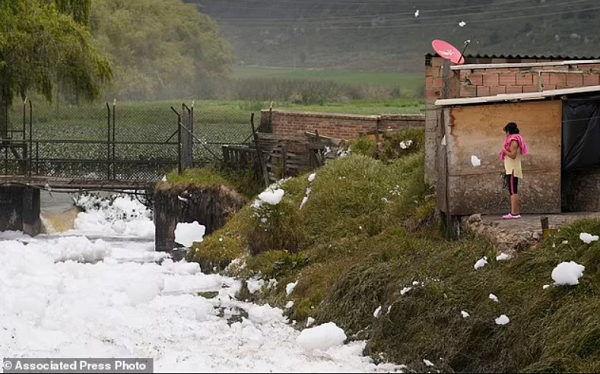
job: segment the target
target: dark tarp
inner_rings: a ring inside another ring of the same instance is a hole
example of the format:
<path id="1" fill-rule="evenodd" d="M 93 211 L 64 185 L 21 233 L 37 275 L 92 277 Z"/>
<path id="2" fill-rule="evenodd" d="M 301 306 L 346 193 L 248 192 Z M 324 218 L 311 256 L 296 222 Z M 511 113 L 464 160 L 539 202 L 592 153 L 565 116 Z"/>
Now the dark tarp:
<path id="1" fill-rule="evenodd" d="M 577 98 L 569 98 L 563 101 L 563 119 L 562 142 L 562 167 L 563 171 L 596 168 L 600 168 L 600 95 L 596 96 L 589 96 Z"/>

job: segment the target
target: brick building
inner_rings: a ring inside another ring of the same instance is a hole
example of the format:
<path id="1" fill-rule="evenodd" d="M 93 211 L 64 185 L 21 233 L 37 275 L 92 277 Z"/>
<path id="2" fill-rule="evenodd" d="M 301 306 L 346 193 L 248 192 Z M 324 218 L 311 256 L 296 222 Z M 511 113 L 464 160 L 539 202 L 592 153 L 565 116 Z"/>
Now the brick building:
<path id="1" fill-rule="evenodd" d="M 524 162 L 524 182 L 522 200 L 524 213 L 555 213 L 567 210 L 600 211 L 599 189 L 600 183 L 600 162 L 568 170 L 564 168 L 565 145 L 564 138 L 576 134 L 589 140 L 591 135 L 585 126 L 574 127 L 566 116 L 565 105 L 578 105 L 577 99 L 593 105 L 600 103 L 596 98 L 600 93 L 600 59 L 585 58 L 498 56 L 466 56 L 464 65 L 454 65 L 436 55 L 426 55 L 426 90 L 428 109 L 426 115 L 426 181 L 435 185 L 441 210 L 452 215 L 466 215 L 476 213 L 505 213 L 508 206 L 508 195 L 501 187 L 502 164 L 498 155 L 504 136 L 502 129 L 507 122 L 518 122 L 524 137 L 529 140 L 531 152 Z M 473 156 L 482 161 L 477 167 L 470 163 Z M 575 144 L 570 140 L 569 152 Z M 588 122 L 594 119 L 590 113 Z M 600 145 L 600 132 L 597 140 Z"/>

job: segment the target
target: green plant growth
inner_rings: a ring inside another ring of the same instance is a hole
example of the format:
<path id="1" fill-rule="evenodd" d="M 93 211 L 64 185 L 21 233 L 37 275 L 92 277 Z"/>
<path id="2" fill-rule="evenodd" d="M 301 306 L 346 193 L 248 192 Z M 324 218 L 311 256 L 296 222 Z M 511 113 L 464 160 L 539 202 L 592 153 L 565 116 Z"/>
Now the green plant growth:
<path id="1" fill-rule="evenodd" d="M 209 17 L 201 13 L 195 6 L 176 0 L 131 0 L 117 4 L 109 0 L 94 0 L 92 4 L 93 28 L 96 43 L 110 58 L 116 66 L 115 83 L 111 93 L 120 99 L 137 100 L 151 100 L 175 98 L 191 98 L 210 93 L 205 84 L 212 77 L 226 74 L 233 59 L 232 51 L 229 45 L 221 36 L 215 22 Z"/>
<path id="2" fill-rule="evenodd" d="M 275 276 L 280 283 L 275 289 L 268 292 L 267 300 L 277 303 L 286 302 L 281 293 L 287 282 L 292 282 L 302 273 L 295 295 L 294 318 L 304 318 L 311 315 L 339 278 L 352 266 L 363 258 L 365 253 L 360 251 L 361 243 L 379 236 L 391 227 L 401 224 L 413 229 L 411 213 L 423 206 L 431 206 L 430 200 L 431 190 L 423 183 L 423 150 L 416 150 L 413 154 L 385 163 L 364 155 L 354 154 L 332 161 L 316 172 L 316 178 L 312 182 L 308 180 L 308 174 L 283 181 L 275 189 L 279 187 L 285 191 L 281 202 L 275 206 L 265 203 L 245 207 L 243 211 L 221 230 L 198 244 L 188 259 L 202 263 L 208 258 L 224 260 L 222 247 L 234 243 L 225 251 L 231 255 L 229 262 L 238 259 L 244 266 L 230 266 L 228 273 L 246 278 Z M 287 272 L 274 272 L 272 263 L 267 260 L 276 253 L 292 257 L 300 254 L 307 259 L 304 266 L 286 267 Z M 236 241 L 227 241 L 228 236 Z"/>
<path id="3" fill-rule="evenodd" d="M 234 188 L 233 184 L 216 169 L 212 168 L 202 168 L 198 169 L 191 169 L 183 170 L 181 174 L 176 171 L 169 173 L 166 177 L 168 182 L 182 184 L 190 184 L 192 183 L 210 186 L 224 185 L 230 188 Z"/>
<path id="4" fill-rule="evenodd" d="M 260 253 L 275 250 L 283 250 L 294 253 L 300 251 L 304 238 L 302 218 L 298 211 L 298 206 L 288 199 L 280 201 L 276 206 L 258 199 L 253 203 L 252 225 L 253 229 L 248 233 L 249 251 L 254 255 Z"/>
<path id="5" fill-rule="evenodd" d="M 109 60 L 96 47 L 88 26 L 89 2 L 39 1 L 20 1 L 0 2 L 0 22 L 3 26 L 3 31 L 0 35 L 0 110 L 0 132 L 6 132 L 9 127 L 6 114 L 15 97 L 20 95 L 22 100 L 30 93 L 37 92 L 48 100 L 52 99 L 58 86 L 68 88 L 69 92 L 79 98 L 92 100 L 100 96 L 104 84 L 111 81 L 113 72 Z"/>
<path id="6" fill-rule="evenodd" d="M 422 129 L 415 128 L 397 132 L 385 132 L 379 135 L 378 140 L 374 136 L 366 137 L 362 137 L 348 142 L 348 145 L 354 153 L 361 154 L 387 162 L 412 154 L 425 151 L 425 137 Z"/>
<path id="7" fill-rule="evenodd" d="M 232 266 L 232 261 L 236 259 L 242 259 L 247 253 L 246 249 L 248 241 L 244 236 L 251 228 L 249 224 L 252 212 L 250 206 L 246 206 L 228 222 L 226 226 L 205 237 L 203 241 L 199 243 L 195 243 L 187 256 L 187 260 L 199 263 L 201 270 L 205 273 L 220 272 Z"/>
<path id="8" fill-rule="evenodd" d="M 262 182 L 258 180 L 253 169 L 242 169 L 238 170 L 222 166 L 223 167 L 209 167 L 190 169 L 185 170 L 180 174 L 175 170 L 166 175 L 167 181 L 171 183 L 190 184 L 201 184 L 209 186 L 223 185 L 235 190 L 247 198 L 250 199 L 257 195 L 261 190 Z"/>
<path id="9" fill-rule="evenodd" d="M 240 294 L 245 298 L 282 307 L 291 299 L 295 305 L 286 311 L 289 318 L 303 322 L 309 317 L 315 318 L 317 324 L 333 321 L 344 329 L 351 339 L 368 339 L 365 353 L 378 360 L 407 364 L 412 371 L 432 370 L 422 360 L 433 361 L 436 370 L 451 372 L 596 372 L 600 370 L 600 329 L 597 316 L 600 311 L 600 243 L 585 244 L 578 238 L 581 232 L 600 233 L 600 220 L 584 220 L 565 227 L 535 247 L 527 249 L 506 261 L 496 260 L 498 253 L 492 244 L 480 238 L 468 236 L 458 241 L 445 241 L 435 225 L 432 192 L 423 182 L 423 154 L 419 134 L 408 131 L 384 138 L 386 148 L 408 138 L 413 140 L 414 152 L 405 153 L 403 148 L 395 149 L 385 161 L 357 154 L 358 149 L 369 149 L 373 147 L 354 147 L 348 156 L 332 161 L 317 171 L 312 183 L 305 175 L 282 182 L 280 187 L 286 191 L 282 201 L 288 204 L 284 210 L 296 207 L 294 224 L 304 235 L 296 252 L 270 247 L 256 255 L 250 254 L 250 237 L 260 224 L 290 225 L 291 221 L 256 221 L 255 209 L 250 204 L 224 228 L 198 245 L 193 260 L 201 261 L 208 248 L 220 255 L 228 274 L 264 283 L 259 292 L 251 293 L 245 287 Z M 553 269 L 563 261 L 574 261 L 586 267 L 578 286 L 555 286 L 551 276 Z M 485 255 L 489 263 L 476 271 L 473 265 Z M 509 324 L 499 325 L 495 320 L 502 315 L 509 316 Z M 297 283 L 289 296 L 286 290 L 288 283 Z M 499 302 L 490 300 L 489 294 L 497 295 Z M 304 205 L 300 207 L 309 187 L 310 191 Z"/>
<path id="10" fill-rule="evenodd" d="M 578 237 L 581 232 L 600 233 L 600 220 L 585 220 L 565 227 L 555 236 L 507 261 L 496 261 L 496 252 L 489 244 L 473 238 L 451 243 L 432 238 L 408 237 L 398 232 L 391 233 L 389 238 L 380 238 L 377 244 L 371 243 L 367 260 L 357 264 L 341 280 L 319 310 L 317 319 L 321 321 L 335 320 L 352 334 L 363 333 L 366 326 L 371 326 L 366 332 L 369 338 L 366 353 L 392 361 L 408 364 L 414 371 L 426 370 L 422 359 L 430 359 L 439 370 L 455 372 L 596 372 L 600 367 L 600 352 L 597 315 L 600 310 L 598 298 L 600 274 L 597 265 L 600 258 L 600 244 L 584 244 Z M 562 261 L 574 261 L 586 267 L 578 286 L 555 286 L 551 276 L 553 269 Z M 473 269 L 474 262 L 486 255 L 490 264 L 478 270 Z M 507 325 L 497 325 L 495 319 L 504 314 L 511 320 Z M 378 319 L 372 315 L 379 306 L 382 312 Z M 499 302 L 490 301 L 489 294 L 497 295 Z M 470 315 L 466 318 L 462 315 L 463 310 Z"/>

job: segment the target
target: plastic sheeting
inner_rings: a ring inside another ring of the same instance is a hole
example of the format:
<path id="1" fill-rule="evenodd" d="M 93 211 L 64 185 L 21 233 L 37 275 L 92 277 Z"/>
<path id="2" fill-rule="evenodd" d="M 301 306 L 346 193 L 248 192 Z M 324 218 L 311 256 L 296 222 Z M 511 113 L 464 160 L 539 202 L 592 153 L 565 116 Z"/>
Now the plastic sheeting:
<path id="1" fill-rule="evenodd" d="M 570 98 L 563 101 L 562 157 L 562 171 L 600 168 L 600 95 L 577 98 Z"/>

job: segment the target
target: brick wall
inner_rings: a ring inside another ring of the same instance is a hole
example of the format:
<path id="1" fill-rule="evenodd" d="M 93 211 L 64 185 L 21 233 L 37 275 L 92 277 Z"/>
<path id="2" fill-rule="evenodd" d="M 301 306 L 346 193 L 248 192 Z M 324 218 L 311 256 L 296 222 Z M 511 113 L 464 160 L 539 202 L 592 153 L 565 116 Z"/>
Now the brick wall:
<path id="1" fill-rule="evenodd" d="M 316 129 L 320 135 L 348 140 L 358 138 L 363 135 L 375 132 L 379 123 L 379 129 L 383 131 L 419 127 L 424 128 L 425 115 L 358 115 L 300 112 L 291 112 L 262 110 L 261 115 L 261 129 L 268 128 L 280 139 L 297 140 L 305 140 L 305 132 L 314 133 Z M 271 122 L 269 127 L 269 117 Z"/>
<path id="2" fill-rule="evenodd" d="M 457 90 L 451 90 L 448 98 L 462 98 L 488 96 L 493 96 L 499 94 L 509 94 L 535 92 L 539 91 L 600 85 L 600 64 L 578 64 L 573 65 L 533 66 L 502 68 L 493 68 L 450 70 L 450 82 L 454 81 L 457 86 Z M 444 59 L 434 56 L 426 66 L 426 94 L 428 103 L 432 103 L 436 100 L 443 98 L 444 78 Z M 498 59 L 480 59 L 476 61 L 468 61 L 469 64 L 474 63 L 480 64 L 487 63 L 531 63 L 561 61 L 565 60 L 531 59 Z"/>

